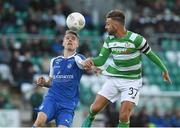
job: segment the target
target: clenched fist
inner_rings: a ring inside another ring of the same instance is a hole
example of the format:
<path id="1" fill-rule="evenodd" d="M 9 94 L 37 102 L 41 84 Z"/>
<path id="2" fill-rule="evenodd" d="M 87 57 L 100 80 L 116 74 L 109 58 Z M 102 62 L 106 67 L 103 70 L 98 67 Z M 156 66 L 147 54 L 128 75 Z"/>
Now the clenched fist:
<path id="1" fill-rule="evenodd" d="M 45 78 L 41 76 L 42 77 L 39 77 L 36 84 L 39 86 L 43 86 L 42 87 L 46 84 L 46 82 Z"/>
<path id="2" fill-rule="evenodd" d="M 163 72 L 162 74 L 164 81 L 170 83 L 168 84 L 172 84 L 171 80 L 169 76 L 169 73 L 167 72 Z"/>
<path id="3" fill-rule="evenodd" d="M 89 58 L 85 60 L 84 63 L 85 67 L 89 69 L 92 68 L 90 67 L 94 65 L 93 61 Z"/>

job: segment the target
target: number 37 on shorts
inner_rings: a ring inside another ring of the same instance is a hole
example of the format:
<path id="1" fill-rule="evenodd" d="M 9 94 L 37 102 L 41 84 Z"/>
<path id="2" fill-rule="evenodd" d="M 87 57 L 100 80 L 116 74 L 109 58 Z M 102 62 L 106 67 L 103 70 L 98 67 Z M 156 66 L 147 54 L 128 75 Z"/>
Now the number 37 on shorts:
<path id="1" fill-rule="evenodd" d="M 136 99 L 135 98 L 139 91 L 138 89 L 131 87 L 129 87 L 129 90 L 128 95 L 130 95 L 132 99 Z"/>

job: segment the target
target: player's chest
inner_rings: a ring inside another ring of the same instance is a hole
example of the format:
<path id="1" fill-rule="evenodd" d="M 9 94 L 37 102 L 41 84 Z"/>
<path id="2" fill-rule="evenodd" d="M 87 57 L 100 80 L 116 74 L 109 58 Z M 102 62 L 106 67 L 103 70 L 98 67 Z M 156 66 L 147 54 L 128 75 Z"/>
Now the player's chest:
<path id="1" fill-rule="evenodd" d="M 112 54 L 130 54 L 138 50 L 136 49 L 134 44 L 127 41 L 124 42 L 113 42 L 109 43 L 109 47 L 111 50 Z"/>
<path id="2" fill-rule="evenodd" d="M 74 59 L 63 59 L 60 61 L 55 61 L 53 65 L 53 69 L 55 74 L 59 72 L 60 73 L 62 74 L 67 73 L 71 73 L 74 69 L 75 71 L 76 65 L 76 63 Z"/>

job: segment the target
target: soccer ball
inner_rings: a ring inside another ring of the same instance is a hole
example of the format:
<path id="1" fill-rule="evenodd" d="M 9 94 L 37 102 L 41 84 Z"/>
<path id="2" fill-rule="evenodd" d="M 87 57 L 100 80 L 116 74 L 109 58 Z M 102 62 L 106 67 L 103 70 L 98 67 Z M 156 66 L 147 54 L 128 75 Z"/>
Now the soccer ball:
<path id="1" fill-rule="evenodd" d="M 70 30 L 77 31 L 81 30 L 85 25 L 85 20 L 84 16 L 80 13 L 76 12 L 69 14 L 66 20 L 66 21 L 67 26 Z"/>

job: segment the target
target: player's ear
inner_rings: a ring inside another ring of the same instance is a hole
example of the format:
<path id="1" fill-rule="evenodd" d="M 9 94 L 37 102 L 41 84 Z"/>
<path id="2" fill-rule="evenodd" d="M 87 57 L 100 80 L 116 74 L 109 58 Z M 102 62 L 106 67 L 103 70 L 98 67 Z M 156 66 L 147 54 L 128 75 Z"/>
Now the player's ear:
<path id="1" fill-rule="evenodd" d="M 79 46 L 79 42 L 80 44 L 79 39 L 79 38 L 77 38 L 77 49 Z"/>
<path id="2" fill-rule="evenodd" d="M 64 37 L 62 41 L 62 46 L 64 46 L 64 41 L 65 43 L 64 39 Z"/>
<path id="3" fill-rule="evenodd" d="M 76 48 L 80 47 L 79 46 L 79 43 L 77 43 Z"/>
<path id="4" fill-rule="evenodd" d="M 118 21 L 114 20 L 112 22 L 113 27 L 114 26 L 118 26 L 119 28 L 120 24 Z"/>

